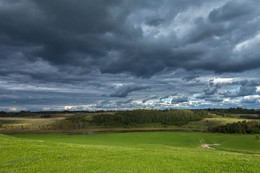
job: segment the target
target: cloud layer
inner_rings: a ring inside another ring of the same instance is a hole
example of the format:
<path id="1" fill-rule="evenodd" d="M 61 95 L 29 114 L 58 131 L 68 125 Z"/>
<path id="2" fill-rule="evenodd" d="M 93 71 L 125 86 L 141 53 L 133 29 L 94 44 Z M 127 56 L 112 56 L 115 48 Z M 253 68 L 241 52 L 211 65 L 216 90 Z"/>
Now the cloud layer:
<path id="1" fill-rule="evenodd" d="M 12 108 L 37 110 L 48 109 L 64 109 L 66 105 L 73 109 L 107 109 L 164 108 L 185 108 L 241 106 L 245 107 L 258 108 L 259 100 L 259 93 L 260 55 L 259 51 L 260 39 L 260 13 L 259 9 L 260 1 L 256 0 L 224 0 L 216 1 L 210 0 L 188 1 L 148 0 L 139 1 L 111 0 L 99 0 L 95 1 L 85 0 L 72 1 L 68 0 L 47 0 L 43 1 L 31 0 L 0 0 L 0 109 L 7 110 Z"/>

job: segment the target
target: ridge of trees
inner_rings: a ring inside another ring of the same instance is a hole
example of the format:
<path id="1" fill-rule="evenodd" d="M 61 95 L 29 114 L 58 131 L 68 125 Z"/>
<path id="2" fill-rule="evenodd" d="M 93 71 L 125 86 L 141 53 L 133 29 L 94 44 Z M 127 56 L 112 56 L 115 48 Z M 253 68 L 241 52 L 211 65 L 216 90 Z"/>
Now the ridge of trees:
<path id="1" fill-rule="evenodd" d="M 191 121 L 197 121 L 202 119 L 208 116 L 208 113 L 204 111 L 196 111 L 194 112 L 190 110 L 139 110 L 135 110 L 133 111 L 126 111 L 118 112 L 114 114 L 102 114 L 94 116 L 92 122 L 98 125 L 113 126 L 129 125 L 147 123 L 161 123 L 165 125 L 182 125 L 187 123 Z"/>
<path id="2" fill-rule="evenodd" d="M 231 108 L 225 109 L 209 108 L 206 110 L 210 113 L 221 114 L 227 113 L 225 114 L 260 114 L 260 110 L 258 109 L 249 109 L 237 107 L 238 108 Z"/>
<path id="3" fill-rule="evenodd" d="M 238 121 L 240 122 L 232 123 L 228 123 L 228 124 L 215 127 L 211 128 L 208 128 L 208 131 L 211 132 L 229 133 L 247 134 L 260 133 L 260 122 L 254 121 L 248 121 L 250 122 L 244 121 Z"/>
<path id="4" fill-rule="evenodd" d="M 260 119 L 260 114 L 255 116 L 251 115 L 241 115 L 240 118 L 249 119 Z"/>

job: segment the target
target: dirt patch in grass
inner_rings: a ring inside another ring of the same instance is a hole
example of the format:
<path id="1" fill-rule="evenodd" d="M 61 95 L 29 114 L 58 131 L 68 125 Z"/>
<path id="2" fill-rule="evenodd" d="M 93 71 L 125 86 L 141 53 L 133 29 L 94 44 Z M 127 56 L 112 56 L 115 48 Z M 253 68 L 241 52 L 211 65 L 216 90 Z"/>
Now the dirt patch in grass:
<path id="1" fill-rule="evenodd" d="M 210 146 L 220 146 L 220 144 L 201 144 L 201 148 L 208 149 L 216 149 Z"/>
<path id="2" fill-rule="evenodd" d="M 201 148 L 206 149 L 211 149 L 215 150 L 216 149 L 211 146 L 219 146 L 221 145 L 216 143 L 212 144 L 205 144 L 204 141 L 206 140 L 202 139 L 200 141 L 201 146 L 200 144 L 200 146 Z"/>

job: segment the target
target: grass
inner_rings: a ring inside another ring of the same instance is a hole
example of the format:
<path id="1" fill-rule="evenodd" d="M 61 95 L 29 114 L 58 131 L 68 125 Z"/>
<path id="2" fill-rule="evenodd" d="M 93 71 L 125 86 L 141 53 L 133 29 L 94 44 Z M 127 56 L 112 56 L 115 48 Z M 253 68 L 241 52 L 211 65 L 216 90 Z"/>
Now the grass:
<path id="1" fill-rule="evenodd" d="M 14 135 L 10 136 L 4 135 L 0 135 L 0 172 L 258 172 L 260 169 L 260 151 L 260 144 L 255 135 L 241 135 L 177 132 L 147 132 L 145 133 L 125 133 L 109 134 L 87 135 L 32 135 Z M 210 149 L 201 148 L 201 144 L 221 144 Z"/>

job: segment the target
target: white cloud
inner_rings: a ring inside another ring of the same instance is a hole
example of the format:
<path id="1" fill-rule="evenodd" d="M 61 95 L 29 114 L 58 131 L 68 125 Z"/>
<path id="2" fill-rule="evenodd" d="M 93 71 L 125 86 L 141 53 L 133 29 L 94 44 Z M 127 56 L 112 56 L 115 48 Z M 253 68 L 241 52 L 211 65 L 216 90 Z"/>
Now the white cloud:
<path id="1" fill-rule="evenodd" d="M 245 51 L 250 49 L 256 46 L 259 46 L 260 42 L 260 34 L 257 34 L 255 37 L 251 38 L 240 43 L 236 45 L 234 49 L 232 50 L 237 53 Z"/>
<path id="2" fill-rule="evenodd" d="M 13 107 L 9 108 L 9 111 L 15 111 L 13 112 L 17 111 L 17 108 L 16 107 Z"/>
<path id="3" fill-rule="evenodd" d="M 178 39 L 181 39 L 188 35 L 194 28 L 196 20 L 200 18 L 205 19 L 207 18 L 209 14 L 212 10 L 221 6 L 225 3 L 225 1 L 219 2 L 221 1 L 214 1 L 216 2 L 204 3 L 202 6 L 198 7 L 191 7 L 183 11 L 179 12 L 171 22 L 172 23 L 168 26 L 163 26 L 159 28 L 158 29 L 158 33 L 157 37 L 160 36 L 162 36 L 167 37 L 173 33 L 176 34 L 176 35 Z"/>
<path id="4" fill-rule="evenodd" d="M 217 83 L 230 83 L 235 79 L 231 78 L 215 78 L 214 81 L 215 85 Z"/>

